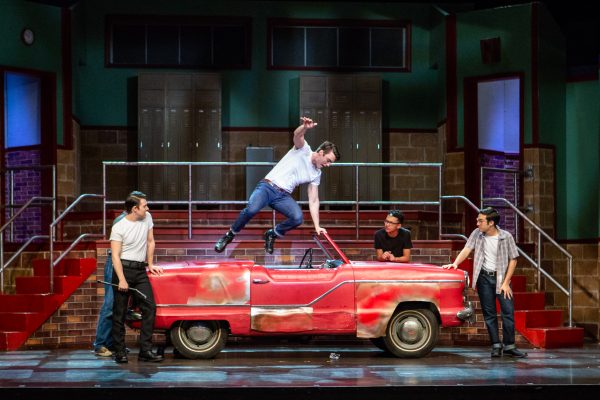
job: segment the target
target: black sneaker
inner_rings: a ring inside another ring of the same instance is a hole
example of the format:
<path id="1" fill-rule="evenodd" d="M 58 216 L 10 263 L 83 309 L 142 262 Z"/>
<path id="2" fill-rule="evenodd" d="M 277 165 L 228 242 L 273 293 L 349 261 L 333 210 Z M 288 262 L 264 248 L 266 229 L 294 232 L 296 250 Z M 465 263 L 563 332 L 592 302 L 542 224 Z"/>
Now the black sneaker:
<path id="1" fill-rule="evenodd" d="M 215 251 L 219 253 L 223 252 L 228 244 L 233 240 L 235 236 L 231 230 L 229 230 L 225 235 L 218 240 L 214 247 Z"/>
<path id="2" fill-rule="evenodd" d="M 265 232 L 264 237 L 265 244 L 264 245 L 265 251 L 270 254 L 273 254 L 274 248 L 274 244 L 277 237 L 277 236 L 273 229 L 270 229 Z"/>
<path id="3" fill-rule="evenodd" d="M 502 348 L 500 347 L 493 347 L 491 353 L 491 357 L 493 358 L 497 358 L 502 356 Z"/>
<path id="4" fill-rule="evenodd" d="M 153 353 L 152 351 L 140 351 L 139 355 L 138 356 L 138 361 L 147 362 L 159 362 L 163 361 L 164 357 Z"/>
<path id="5" fill-rule="evenodd" d="M 115 355 L 115 359 L 116 363 L 122 364 L 124 363 L 128 363 L 128 358 L 126 352 L 117 352 Z"/>
<path id="6" fill-rule="evenodd" d="M 513 349 L 505 350 L 503 352 L 505 356 L 509 356 L 515 358 L 523 358 L 527 357 L 527 353 L 519 351 L 519 350 L 515 348 L 511 348 Z"/>

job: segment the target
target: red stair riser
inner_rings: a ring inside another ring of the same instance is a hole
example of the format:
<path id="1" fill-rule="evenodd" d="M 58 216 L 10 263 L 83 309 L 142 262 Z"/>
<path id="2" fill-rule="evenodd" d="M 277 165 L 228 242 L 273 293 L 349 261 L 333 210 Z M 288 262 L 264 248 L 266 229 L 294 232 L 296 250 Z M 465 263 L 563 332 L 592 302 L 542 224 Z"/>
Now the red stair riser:
<path id="1" fill-rule="evenodd" d="M 520 310 L 515 312 L 515 324 L 518 324 L 520 328 L 526 329 L 530 328 L 549 327 L 562 327 L 563 323 L 562 310 Z"/>
<path id="2" fill-rule="evenodd" d="M 0 295 L 0 311 L 5 312 L 40 312 L 51 309 L 56 306 L 56 295 L 42 295 L 20 294 L 18 295 Z"/>
<path id="3" fill-rule="evenodd" d="M 12 313 L 8 312 L 0 312 L 0 331 L 25 331 L 29 325 L 35 324 L 45 317 L 40 313 L 16 312 Z"/>
<path id="4" fill-rule="evenodd" d="M 513 276 L 511 279 L 511 286 L 513 291 L 516 292 L 526 292 L 526 276 L 522 276 L 518 275 L 517 276 Z"/>
<path id="5" fill-rule="evenodd" d="M 0 350 L 16 350 L 26 341 L 28 337 L 40 327 L 60 306 L 97 268 L 96 259 L 88 259 L 67 260 L 60 264 L 64 271 L 73 272 L 77 271 L 77 276 L 55 276 L 54 283 L 54 295 L 43 296 L 38 294 L 49 291 L 49 276 L 16 277 L 16 289 L 17 295 L 0 296 L 0 338 Z M 43 304 L 43 309 L 39 312 L 17 312 L 17 310 L 26 310 L 30 308 L 38 308 Z M 40 260 L 33 263 L 38 268 L 43 269 L 45 262 L 47 270 L 47 260 Z M 8 306 L 14 309 L 14 312 L 8 312 L 3 306 Z"/>

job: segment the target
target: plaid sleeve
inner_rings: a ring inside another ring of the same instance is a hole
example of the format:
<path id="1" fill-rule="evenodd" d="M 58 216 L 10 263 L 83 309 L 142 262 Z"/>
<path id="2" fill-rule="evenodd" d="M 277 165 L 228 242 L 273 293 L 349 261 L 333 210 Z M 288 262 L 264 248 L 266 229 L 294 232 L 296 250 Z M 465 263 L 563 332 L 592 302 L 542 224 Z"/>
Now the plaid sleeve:
<path id="1" fill-rule="evenodd" d="M 467 241 L 466 245 L 465 246 L 466 248 L 475 249 L 476 245 L 476 241 L 479 234 L 479 230 L 477 229 L 475 229 L 471 234 Z"/>
<path id="2" fill-rule="evenodd" d="M 515 259 L 519 257 L 519 253 L 514 239 L 512 235 L 507 235 L 509 236 L 508 247 L 508 253 L 509 259 Z"/>

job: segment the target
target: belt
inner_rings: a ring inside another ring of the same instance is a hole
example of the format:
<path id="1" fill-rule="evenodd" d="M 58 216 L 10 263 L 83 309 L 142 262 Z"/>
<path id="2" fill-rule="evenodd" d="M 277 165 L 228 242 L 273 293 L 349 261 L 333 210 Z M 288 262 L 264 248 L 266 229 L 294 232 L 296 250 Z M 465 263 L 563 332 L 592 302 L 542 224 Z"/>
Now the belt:
<path id="1" fill-rule="evenodd" d="M 127 268 L 138 269 L 145 269 L 148 264 L 145 262 L 143 262 L 128 260 L 121 259 L 122 266 Z"/>
<path id="2" fill-rule="evenodd" d="M 266 183 L 272 187 L 276 190 L 289 194 L 291 193 L 288 191 L 278 186 L 270 180 L 265 178 L 260 181 Z"/>
<path id="3" fill-rule="evenodd" d="M 483 273 L 487 275 L 492 277 L 496 276 L 496 271 L 490 271 L 482 268 L 481 271 L 481 273 Z"/>

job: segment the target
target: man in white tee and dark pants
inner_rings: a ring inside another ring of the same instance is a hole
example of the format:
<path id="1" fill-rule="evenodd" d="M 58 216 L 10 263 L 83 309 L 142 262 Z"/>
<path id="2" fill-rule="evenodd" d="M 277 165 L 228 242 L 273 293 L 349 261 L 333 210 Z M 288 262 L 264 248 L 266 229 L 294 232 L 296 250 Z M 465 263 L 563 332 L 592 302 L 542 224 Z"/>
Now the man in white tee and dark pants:
<path id="1" fill-rule="evenodd" d="M 492 345 L 491 357 L 501 357 L 502 354 L 517 358 L 528 356 L 516 348 L 515 343 L 514 309 L 513 294 L 510 284 L 517 263 L 518 251 L 513 236 L 508 232 L 503 230 L 498 227 L 500 216 L 494 208 L 489 207 L 480 210 L 477 219 L 477 228 L 471 234 L 464 248 L 452 264 L 443 265 L 444 268 L 456 268 L 461 263 L 475 250 L 473 278 L 473 287 L 477 289 L 485 322 Z M 502 344 L 499 337 L 496 307 L 496 298 L 500 304 L 502 321 Z"/>
<path id="2" fill-rule="evenodd" d="M 112 283 L 118 285 L 118 290 L 114 291 L 112 336 L 115 353 L 115 362 L 120 363 L 128 363 L 125 341 L 125 329 L 124 325 L 130 294 L 129 288 L 135 288 L 146 296 L 145 300 L 139 299 L 138 304 L 142 313 L 142 317 L 140 337 L 140 351 L 137 360 L 151 362 L 162 361 L 163 357 L 152 353 L 152 338 L 156 309 L 152 289 L 147 275 L 146 266 L 152 274 L 159 275 L 163 272 L 162 268 L 153 264 L 153 258 L 155 244 L 153 234 L 153 221 L 148 209 L 147 201 L 144 194 L 140 192 L 132 192 L 125 201 L 125 210 L 127 215 L 112 226 L 110 239 L 114 272 L 112 278 Z"/>
<path id="3" fill-rule="evenodd" d="M 293 142 L 294 146 L 258 184 L 249 199 L 246 207 L 240 214 L 230 229 L 215 245 L 215 251 L 220 253 L 258 212 L 267 205 L 285 215 L 287 219 L 281 223 L 277 224 L 274 229 L 267 230 L 264 235 L 265 249 L 269 254 L 273 253 L 275 238 L 284 236 L 288 231 L 300 225 L 303 221 L 302 210 L 291 195 L 294 189 L 301 184 L 308 183 L 308 191 L 309 209 L 316 233 L 327 232 L 319 224 L 319 209 L 318 186 L 320 182 L 322 168 L 327 167 L 340 159 L 340 155 L 335 145 L 327 141 L 323 143 L 313 152 L 304 138 L 306 131 L 318 125 L 309 118 L 301 117 L 302 123 L 294 132 Z"/>

